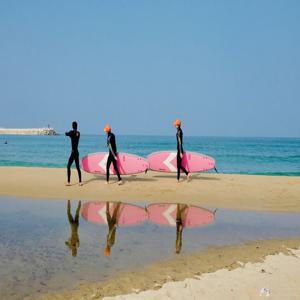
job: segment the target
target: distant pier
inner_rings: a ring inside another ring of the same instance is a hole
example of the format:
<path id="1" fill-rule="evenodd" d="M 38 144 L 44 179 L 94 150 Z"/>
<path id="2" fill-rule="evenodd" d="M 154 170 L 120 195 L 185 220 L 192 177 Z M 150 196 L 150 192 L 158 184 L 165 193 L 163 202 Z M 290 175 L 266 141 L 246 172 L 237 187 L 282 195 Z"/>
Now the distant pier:
<path id="1" fill-rule="evenodd" d="M 50 128 L 25 128 L 21 129 L 9 128 L 0 128 L 0 135 L 49 135 L 53 136 L 54 135 L 58 135 L 58 134 L 54 129 L 49 127 Z"/>

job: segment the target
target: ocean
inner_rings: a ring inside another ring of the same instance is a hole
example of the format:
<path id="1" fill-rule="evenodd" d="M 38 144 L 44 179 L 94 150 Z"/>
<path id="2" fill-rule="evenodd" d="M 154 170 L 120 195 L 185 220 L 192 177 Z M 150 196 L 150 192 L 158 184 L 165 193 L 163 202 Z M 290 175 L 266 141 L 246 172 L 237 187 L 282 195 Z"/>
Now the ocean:
<path id="1" fill-rule="evenodd" d="M 192 137 L 184 136 L 184 150 L 198 152 L 211 156 L 215 158 L 218 171 L 224 173 L 300 176 L 300 138 L 272 138 L 226 137 Z M 34 136 L 0 135 L 0 166 L 50 167 L 65 168 L 70 152 L 70 139 L 64 135 L 56 136 Z M 176 143 L 175 136 L 137 136 L 121 135 L 117 137 L 118 151 L 136 154 L 140 156 L 147 157 L 150 153 L 161 150 L 172 150 L 176 149 Z M 80 141 L 79 148 L 80 156 L 82 157 L 87 154 L 107 150 L 105 136 L 91 135 L 82 135 Z"/>

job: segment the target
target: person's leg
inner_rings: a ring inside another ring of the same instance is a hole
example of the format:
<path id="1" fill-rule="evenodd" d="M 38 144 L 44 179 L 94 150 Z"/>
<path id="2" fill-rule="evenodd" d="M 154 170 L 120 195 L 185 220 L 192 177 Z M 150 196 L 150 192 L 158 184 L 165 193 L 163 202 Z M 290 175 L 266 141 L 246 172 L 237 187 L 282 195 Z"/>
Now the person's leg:
<path id="1" fill-rule="evenodd" d="M 68 183 L 70 183 L 71 173 L 71 167 L 74 160 L 74 156 L 72 152 L 69 158 L 68 164 L 67 165 L 67 169 Z"/>
<path id="2" fill-rule="evenodd" d="M 73 221 L 73 218 L 71 212 L 71 204 L 70 200 L 68 200 L 67 205 L 67 214 L 70 225 Z"/>
<path id="3" fill-rule="evenodd" d="M 76 167 L 78 174 L 79 179 L 79 183 L 81 183 L 81 173 L 79 161 L 79 153 L 78 153 L 76 154 L 75 155 L 75 161 Z"/>
<path id="4" fill-rule="evenodd" d="M 112 160 L 112 156 L 110 155 L 109 155 L 107 160 L 106 171 L 106 181 L 109 182 L 110 171 L 109 171 Z"/>
<path id="5" fill-rule="evenodd" d="M 187 175 L 188 175 L 188 171 L 183 167 L 182 162 L 182 158 L 181 158 L 179 153 L 180 161 L 180 170 L 181 170 Z"/>
<path id="6" fill-rule="evenodd" d="M 114 219 L 117 223 L 118 220 L 117 219 L 119 212 L 121 204 L 121 202 L 118 202 L 115 207 L 113 213 L 113 217 L 112 215 L 113 221 Z"/>
<path id="7" fill-rule="evenodd" d="M 75 217 L 75 221 L 78 225 L 79 221 L 79 216 L 81 205 L 81 201 L 79 201 L 78 204 L 76 211 Z"/>
<path id="8" fill-rule="evenodd" d="M 119 181 L 123 180 L 121 179 L 119 171 L 117 165 L 117 161 L 113 158 L 112 160 L 114 168 L 115 171 L 118 178 L 118 182 Z"/>

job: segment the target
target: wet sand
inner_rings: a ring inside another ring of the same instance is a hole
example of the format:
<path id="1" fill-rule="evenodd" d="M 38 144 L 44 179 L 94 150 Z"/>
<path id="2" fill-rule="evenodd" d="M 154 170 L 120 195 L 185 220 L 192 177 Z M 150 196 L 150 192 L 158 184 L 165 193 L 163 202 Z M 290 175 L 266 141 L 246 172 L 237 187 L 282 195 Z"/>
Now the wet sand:
<path id="1" fill-rule="evenodd" d="M 252 210 L 284 212 L 300 212 L 300 177 L 218 174 L 195 174 L 190 182 L 177 183 L 175 174 L 167 174 L 150 172 L 133 176 L 124 176 L 124 186 L 118 186 L 114 177 L 111 184 L 105 185 L 105 177 L 88 174 L 83 172 L 84 185 L 80 187 L 76 184 L 77 178 L 76 170 L 72 172 L 73 186 L 65 187 L 66 169 L 7 167 L 0 167 L 0 195 L 35 198 L 60 199 L 111 201 L 121 201 L 130 202 L 147 200 L 153 202 L 186 202 L 202 206 L 217 208 L 229 208 L 243 210 Z"/>
<path id="2" fill-rule="evenodd" d="M 147 290 L 159 290 L 158 298 L 151 294 L 149 299 L 165 299 L 160 295 L 174 295 L 174 285 L 176 295 L 184 296 L 184 290 L 180 290 L 186 283 L 179 282 L 171 284 L 171 289 L 167 285 L 168 292 L 160 290 L 166 283 L 183 280 L 204 274 L 211 273 L 210 287 L 201 291 L 208 291 L 215 288 L 219 285 L 219 297 L 202 299 L 224 299 L 221 292 L 225 289 L 231 289 L 231 285 L 236 286 L 240 285 L 239 277 L 241 272 L 248 279 L 254 276 L 259 276 L 261 271 L 265 275 L 271 275 L 268 273 L 283 273 L 279 276 L 281 286 L 285 286 L 289 292 L 293 297 L 287 299 L 295 299 L 298 294 L 294 287 L 299 286 L 299 259 L 286 262 L 285 257 L 278 252 L 287 255 L 296 255 L 289 250 L 292 249 L 298 249 L 300 245 L 300 239 L 293 239 L 289 240 L 279 240 L 261 241 L 253 242 L 241 245 L 216 248 L 212 248 L 195 254 L 186 256 L 182 255 L 173 257 L 165 261 L 156 263 L 137 271 L 121 273 L 114 277 L 100 283 L 92 284 L 83 284 L 72 290 L 56 293 L 45 294 L 36 298 L 45 300 L 52 299 L 72 299 L 76 300 L 83 299 L 100 299 L 106 297 L 140 292 Z M 249 279 L 249 285 L 245 280 L 240 288 L 245 286 L 244 295 L 238 295 L 228 299 L 249 299 L 245 295 L 250 292 L 259 295 L 260 290 L 255 289 Z M 266 265 L 255 264 L 260 263 L 269 255 L 276 255 L 276 264 L 271 267 L 268 261 Z M 225 282 L 229 279 L 227 270 L 237 270 L 239 275 L 232 276 L 230 283 Z M 261 281 L 261 287 L 270 287 L 263 284 L 269 282 L 267 277 L 267 282 Z M 283 276 L 289 274 L 298 274 L 296 278 L 288 276 Z M 245 267 L 243 265 L 250 262 L 252 264 Z M 196 290 L 194 295 L 199 295 Z M 272 298 L 273 299 L 284 299 L 282 298 Z M 240 290 L 236 288 L 236 293 Z M 276 276 L 275 282 L 278 280 Z M 197 289 L 197 285 L 193 290 Z M 201 284 L 200 281 L 196 284 Z M 289 283 L 293 281 L 292 285 Z"/>

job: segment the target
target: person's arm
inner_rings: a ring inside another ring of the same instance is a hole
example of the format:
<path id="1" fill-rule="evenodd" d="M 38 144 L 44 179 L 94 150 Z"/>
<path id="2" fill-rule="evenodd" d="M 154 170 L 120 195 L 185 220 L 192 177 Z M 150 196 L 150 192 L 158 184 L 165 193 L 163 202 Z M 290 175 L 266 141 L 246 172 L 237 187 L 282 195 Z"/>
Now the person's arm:
<path id="1" fill-rule="evenodd" d="M 66 137 L 67 136 L 71 136 L 71 131 L 67 132 L 65 132 Z"/>
<path id="2" fill-rule="evenodd" d="M 109 142 L 108 146 L 115 159 L 116 161 L 117 159 L 117 157 L 113 150 L 111 144 L 110 139 L 109 137 Z"/>
<path id="3" fill-rule="evenodd" d="M 183 149 L 181 136 L 179 133 L 178 138 L 178 140 L 180 152 L 181 159 L 183 155 Z"/>

